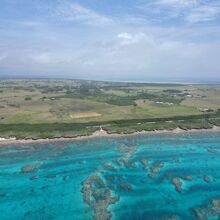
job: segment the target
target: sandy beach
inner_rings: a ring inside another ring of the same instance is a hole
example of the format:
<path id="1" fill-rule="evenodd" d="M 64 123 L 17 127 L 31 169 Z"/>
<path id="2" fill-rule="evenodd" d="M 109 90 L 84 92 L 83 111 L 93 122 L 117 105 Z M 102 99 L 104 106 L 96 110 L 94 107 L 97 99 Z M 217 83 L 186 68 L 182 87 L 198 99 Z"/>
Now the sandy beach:
<path id="1" fill-rule="evenodd" d="M 3 146 L 11 144 L 23 144 L 42 143 L 52 142 L 65 141 L 84 140 L 91 139 L 99 137 L 120 137 L 129 136 L 142 135 L 153 134 L 172 133 L 177 134 L 182 133 L 201 132 L 220 131 L 220 127 L 216 126 L 213 126 L 213 128 L 207 129 L 198 129 L 184 130 L 180 128 L 177 128 L 173 130 L 164 130 L 144 131 L 140 131 L 132 133 L 108 133 L 104 130 L 99 130 L 95 132 L 91 135 L 86 136 L 68 137 L 53 138 L 43 139 L 17 139 L 14 137 L 8 138 L 1 138 L 0 136 L 0 146 Z"/>

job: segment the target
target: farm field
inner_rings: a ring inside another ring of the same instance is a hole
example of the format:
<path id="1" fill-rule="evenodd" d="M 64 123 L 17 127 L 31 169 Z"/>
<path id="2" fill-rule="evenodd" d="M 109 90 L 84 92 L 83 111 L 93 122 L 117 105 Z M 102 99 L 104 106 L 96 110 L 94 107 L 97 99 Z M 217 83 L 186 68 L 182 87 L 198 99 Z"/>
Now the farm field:
<path id="1" fill-rule="evenodd" d="M 218 115 L 220 107 L 220 85 L 192 85 L 170 84 L 134 83 L 110 82 L 87 81 L 81 80 L 0 80 L 0 113 L 1 135 L 3 136 L 34 137 L 74 136 L 80 134 L 86 134 L 98 129 L 97 127 L 102 126 L 111 132 L 136 131 L 138 127 L 145 130 L 150 130 L 166 128 L 174 128 L 180 125 L 176 123 L 179 116 L 178 123 L 183 122 L 180 117 L 186 117 L 184 123 L 190 122 L 192 126 L 195 124 L 204 127 L 210 127 L 209 122 L 203 118 L 207 115 L 214 116 L 216 125 L 218 122 Z M 27 125 L 33 127 L 34 134 L 34 128 L 46 125 L 52 128 L 54 123 L 57 127 L 71 126 L 67 133 L 63 134 L 63 129 L 59 129 L 55 132 L 50 129 L 45 133 L 45 131 L 37 131 L 38 134 L 32 136 L 30 131 L 23 133 L 19 130 L 19 135 L 15 130 L 21 127 L 24 129 Z M 119 129 L 123 123 L 129 123 L 129 126 Z M 144 120 L 150 120 L 147 126 L 142 124 Z M 163 121 L 158 124 L 156 122 L 159 118 Z M 196 123 L 189 120 L 195 120 L 194 116 L 196 116 Z M 79 124 L 81 127 L 81 133 L 78 128 Z M 133 119 L 137 120 L 134 125 Z M 127 129 L 131 125 L 132 129 Z"/>

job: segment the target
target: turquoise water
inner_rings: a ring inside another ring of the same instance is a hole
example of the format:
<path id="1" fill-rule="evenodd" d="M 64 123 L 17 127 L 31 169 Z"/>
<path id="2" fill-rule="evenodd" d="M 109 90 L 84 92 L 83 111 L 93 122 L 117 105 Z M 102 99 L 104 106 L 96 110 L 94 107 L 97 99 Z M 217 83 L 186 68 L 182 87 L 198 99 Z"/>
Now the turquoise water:
<path id="1" fill-rule="evenodd" d="M 13 145 L 0 147 L 0 220 L 39 219 L 39 220 L 56 219 L 104 219 L 174 219 L 192 220 L 197 219 L 220 219 L 220 132 L 202 132 L 200 133 L 168 134 L 144 135 L 116 138 L 99 138 L 79 141 L 38 144 Z"/>

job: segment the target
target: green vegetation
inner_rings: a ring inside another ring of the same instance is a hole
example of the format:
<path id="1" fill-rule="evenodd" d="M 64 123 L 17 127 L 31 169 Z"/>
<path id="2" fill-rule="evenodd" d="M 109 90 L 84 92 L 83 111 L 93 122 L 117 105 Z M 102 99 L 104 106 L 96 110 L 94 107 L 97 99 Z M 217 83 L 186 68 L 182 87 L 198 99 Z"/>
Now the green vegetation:
<path id="1" fill-rule="evenodd" d="M 136 131 L 149 130 L 173 129 L 179 127 L 183 129 L 190 129 L 209 128 L 215 125 L 220 126 L 220 86 L 216 85 L 194 85 L 162 84 L 102 82 L 75 80 L 2 80 L 0 83 L 1 88 L 0 97 L 0 137 L 35 138 L 74 137 L 74 136 L 91 134 L 101 127 L 110 133 L 131 133 Z"/>
<path id="2" fill-rule="evenodd" d="M 220 111 L 215 113 L 205 114 L 189 116 L 176 116 L 163 118 L 143 119 L 139 119 L 119 120 L 98 122 L 76 123 L 53 123 L 31 124 L 24 123 L 20 124 L 6 124 L 0 127 L 0 132 L 3 137 L 15 136 L 18 138 L 44 138 L 67 137 L 74 137 L 80 135 L 87 135 L 91 134 L 98 129 L 100 126 L 110 133 L 131 133 L 144 130 L 148 131 L 153 130 L 174 129 L 178 127 L 186 130 L 189 129 L 195 129 L 210 128 L 214 125 L 220 125 Z"/>
<path id="3" fill-rule="evenodd" d="M 32 100 L 32 98 L 30 97 L 25 97 L 25 100 L 28 101 Z"/>

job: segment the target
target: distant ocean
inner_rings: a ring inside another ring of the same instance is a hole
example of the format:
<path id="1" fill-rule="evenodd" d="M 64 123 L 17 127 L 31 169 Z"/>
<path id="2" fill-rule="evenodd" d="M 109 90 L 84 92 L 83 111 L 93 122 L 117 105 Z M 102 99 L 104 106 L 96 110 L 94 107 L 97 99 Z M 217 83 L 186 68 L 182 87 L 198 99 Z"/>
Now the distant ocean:
<path id="1" fill-rule="evenodd" d="M 19 76 L 13 76 L 9 77 L 6 73 L 6 75 L 2 75 L 0 76 L 0 80 L 86 80 L 91 81 L 89 80 L 98 81 L 114 82 L 141 83 L 147 83 L 168 84 L 201 84 L 216 85 L 220 85 L 220 78 L 188 78 L 190 77 L 184 78 L 165 78 L 161 77 L 157 78 L 143 78 L 137 79 L 137 77 L 133 78 L 130 78 L 126 77 L 126 79 L 121 77 L 107 78 L 102 76 L 98 76 L 91 78 L 86 77 L 76 78 L 71 78 L 51 77 L 50 78 L 43 76 L 42 77 L 36 76 L 30 76 L 26 75 L 18 77 Z"/>
<path id="2" fill-rule="evenodd" d="M 198 133 L 164 134 L 141 135 L 117 138 L 99 138 L 87 140 L 64 142 L 53 142 L 44 144 L 13 145 L 0 147 L 0 220 L 37 219 L 43 220 L 54 219 L 61 220 L 78 219 L 82 220 L 91 219 L 122 219 L 169 220 L 181 219 L 185 220 L 208 219 L 219 219 L 220 215 L 220 132 L 199 132 Z"/>

